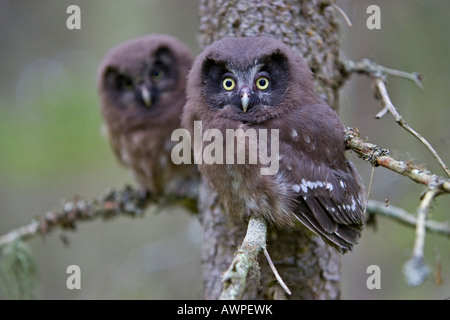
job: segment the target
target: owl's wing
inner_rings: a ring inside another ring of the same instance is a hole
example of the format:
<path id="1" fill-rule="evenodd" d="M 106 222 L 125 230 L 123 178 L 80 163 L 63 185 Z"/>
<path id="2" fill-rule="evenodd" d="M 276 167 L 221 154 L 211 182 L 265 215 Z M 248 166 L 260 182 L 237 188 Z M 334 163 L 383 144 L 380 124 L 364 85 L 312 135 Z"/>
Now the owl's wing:
<path id="1" fill-rule="evenodd" d="M 364 225 L 365 190 L 359 175 L 351 162 L 345 159 L 343 133 L 340 123 L 333 117 L 334 122 L 330 120 L 326 123 L 310 123 L 314 128 L 324 126 L 316 131 L 312 129 L 306 130 L 296 125 L 296 134 L 291 134 L 283 139 L 280 145 L 280 151 L 283 156 L 280 162 L 280 172 L 290 184 L 296 200 L 293 212 L 296 218 L 311 230 L 322 236 L 328 242 L 342 252 L 350 251 L 353 245 L 357 243 Z"/>
<path id="2" fill-rule="evenodd" d="M 361 185 L 356 172 L 350 162 L 347 162 L 347 170 L 324 170 L 325 176 L 319 175 L 315 179 L 307 180 L 304 178 L 295 181 L 291 189 L 299 195 L 296 197 L 297 203 L 294 212 L 293 212 L 297 219 L 310 229 L 314 231 L 330 242 L 338 249 L 344 252 L 351 249 L 358 241 L 364 225 L 364 197 L 362 189 L 356 190 L 355 185 Z"/>

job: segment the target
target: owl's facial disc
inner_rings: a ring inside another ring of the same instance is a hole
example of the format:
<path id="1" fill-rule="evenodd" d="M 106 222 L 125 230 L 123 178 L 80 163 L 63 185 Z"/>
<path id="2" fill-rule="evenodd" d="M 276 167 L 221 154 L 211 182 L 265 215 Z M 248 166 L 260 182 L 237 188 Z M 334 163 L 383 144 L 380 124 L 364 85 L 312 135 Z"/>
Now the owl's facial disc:
<path id="1" fill-rule="evenodd" d="M 257 65 L 247 70 L 233 70 L 232 68 L 228 68 L 226 73 L 223 76 L 222 85 L 222 89 L 228 96 L 229 103 L 234 105 L 245 113 L 253 107 L 264 103 L 263 99 L 266 92 L 269 87 L 269 75 L 265 72 L 258 72 L 262 65 Z"/>
<path id="2" fill-rule="evenodd" d="M 223 60 L 212 56 L 205 59 L 201 67 L 203 92 L 203 96 L 209 107 L 215 110 L 220 110 L 220 116 L 237 120 L 247 123 L 253 123 L 265 121 L 275 114 L 273 109 L 278 107 L 284 99 L 290 76 L 288 71 L 287 58 L 283 55 L 276 52 L 275 53 L 259 57 L 250 61 L 245 61 L 230 59 Z"/>

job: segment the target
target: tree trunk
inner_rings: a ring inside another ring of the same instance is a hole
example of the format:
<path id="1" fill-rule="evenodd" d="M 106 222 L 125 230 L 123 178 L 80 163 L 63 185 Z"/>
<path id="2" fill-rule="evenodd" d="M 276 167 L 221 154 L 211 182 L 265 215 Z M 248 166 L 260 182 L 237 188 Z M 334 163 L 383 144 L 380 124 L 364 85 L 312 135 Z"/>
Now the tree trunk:
<path id="1" fill-rule="evenodd" d="M 338 91 L 343 81 L 340 71 L 338 31 L 335 8 L 330 4 L 335 1 L 315 0 L 287 0 L 269 1 L 247 0 L 200 0 L 200 22 L 199 37 L 200 45 L 204 47 L 219 39 L 229 36 L 270 36 L 280 39 L 298 51 L 308 62 L 315 75 L 315 91 L 334 108 L 338 109 Z M 267 248 L 281 276 L 293 293 L 288 297 L 278 284 L 264 257 L 260 257 L 260 270 L 254 270 L 252 279 L 248 280 L 243 299 L 338 299 L 340 295 L 340 255 L 320 239 L 304 229 L 292 230 L 277 230 L 269 227 Z M 204 229 L 204 243 L 202 251 L 204 293 L 206 299 L 217 299 L 222 291 L 221 275 L 229 267 L 236 249 L 245 236 L 246 225 L 233 225 L 219 201 L 217 195 L 204 181 L 201 188 L 200 209 L 202 213 L 201 221 Z"/>

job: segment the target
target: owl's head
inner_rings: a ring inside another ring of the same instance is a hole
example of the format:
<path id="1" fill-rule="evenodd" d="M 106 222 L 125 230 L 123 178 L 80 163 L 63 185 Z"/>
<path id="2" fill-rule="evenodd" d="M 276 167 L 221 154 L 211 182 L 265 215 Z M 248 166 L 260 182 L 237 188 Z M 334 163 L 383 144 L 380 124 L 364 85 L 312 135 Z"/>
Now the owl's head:
<path id="1" fill-rule="evenodd" d="M 241 38 L 224 38 L 207 47 L 195 61 L 188 80 L 188 95 L 190 100 L 199 105 L 209 108 L 203 112 L 212 112 L 223 117 L 249 123 L 258 123 L 281 115 L 298 106 L 315 98 L 312 87 L 312 73 L 299 54 L 283 43 L 273 38 L 265 37 L 245 37 Z"/>
<path id="2" fill-rule="evenodd" d="M 180 112 L 184 103 L 185 85 L 186 77 L 193 60 L 192 55 L 188 47 L 175 38 L 167 35 L 152 34 L 125 42 L 110 50 L 101 64 L 98 73 L 98 88 L 101 98 L 102 111 L 110 127 L 121 126 L 120 130 L 131 129 L 137 125 L 142 125 L 154 117 L 161 121 L 160 116 L 170 113 L 167 109 L 178 108 L 176 112 Z"/>

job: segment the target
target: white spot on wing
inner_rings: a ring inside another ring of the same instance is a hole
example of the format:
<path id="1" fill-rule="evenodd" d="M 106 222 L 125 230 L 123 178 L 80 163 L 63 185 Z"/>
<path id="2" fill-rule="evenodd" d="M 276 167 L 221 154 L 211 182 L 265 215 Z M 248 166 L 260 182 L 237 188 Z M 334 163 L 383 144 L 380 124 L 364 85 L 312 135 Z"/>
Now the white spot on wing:
<path id="1" fill-rule="evenodd" d="M 356 203 L 354 198 L 352 195 L 352 204 L 351 209 L 352 211 L 356 211 Z"/>
<path id="2" fill-rule="evenodd" d="M 309 135 L 304 135 L 304 142 L 309 144 L 311 141 L 311 139 Z"/>
<path id="3" fill-rule="evenodd" d="M 330 191 L 331 191 L 333 190 L 333 186 L 330 182 L 320 181 L 319 180 L 315 181 L 307 181 L 304 179 L 302 179 L 300 184 L 299 186 L 302 191 L 306 194 L 308 192 L 308 188 L 312 190 L 316 188 L 324 188 Z"/>
<path id="4" fill-rule="evenodd" d="M 298 141 L 298 134 L 296 130 L 294 129 L 292 129 L 291 134 L 291 136 L 294 141 Z"/>
<path id="5" fill-rule="evenodd" d="M 300 191 L 300 186 L 296 184 L 295 184 L 293 185 L 292 186 L 292 190 L 297 193 Z"/>
<path id="6" fill-rule="evenodd" d="M 306 185 L 302 183 L 301 186 L 302 191 L 306 194 L 308 191 L 308 189 Z"/>

